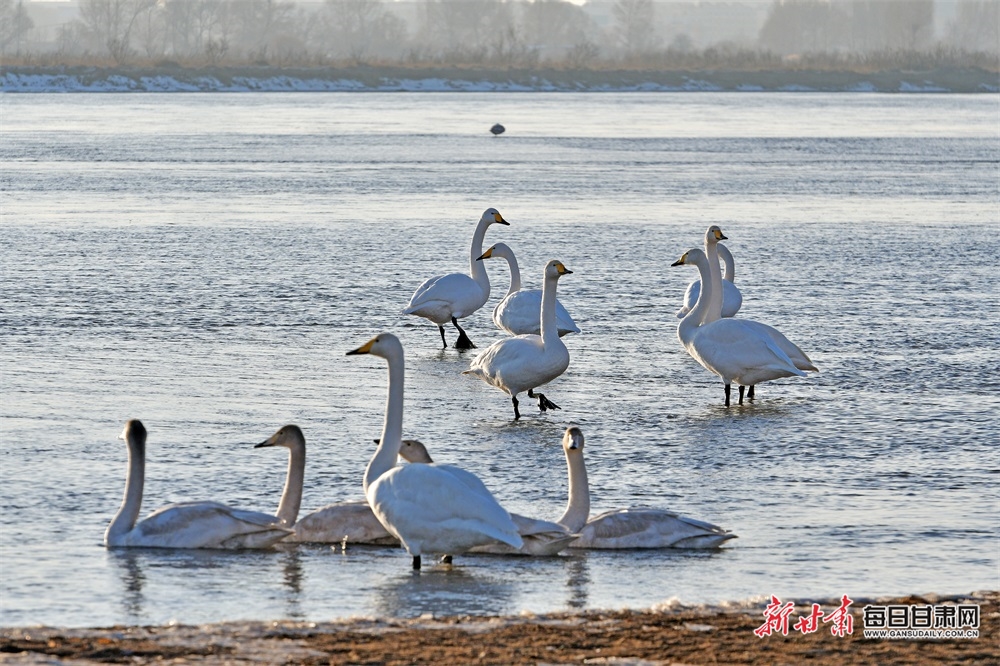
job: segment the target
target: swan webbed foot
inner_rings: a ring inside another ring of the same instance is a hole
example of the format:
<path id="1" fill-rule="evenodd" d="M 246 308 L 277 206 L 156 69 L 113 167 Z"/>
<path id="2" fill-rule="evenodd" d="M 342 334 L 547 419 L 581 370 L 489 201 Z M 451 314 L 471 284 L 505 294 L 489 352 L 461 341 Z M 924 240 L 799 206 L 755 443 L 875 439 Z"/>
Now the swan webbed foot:
<path id="1" fill-rule="evenodd" d="M 459 332 L 459 337 L 455 345 L 456 349 L 470 349 L 477 348 L 458 323 L 457 319 L 453 315 L 452 320 L 453 324 Z"/>
<path id="2" fill-rule="evenodd" d="M 561 409 L 560 407 L 548 399 L 541 393 L 535 393 L 530 388 L 527 394 L 530 397 L 537 399 L 539 409 L 543 412 L 550 410 Z"/>
<path id="3" fill-rule="evenodd" d="M 725 406 L 730 408 L 730 403 L 731 385 L 727 383 L 724 387 L 725 397 Z"/>
<path id="4" fill-rule="evenodd" d="M 443 348 L 447 348 L 448 347 L 446 339 L 445 330 L 443 326 L 439 325 L 439 330 L 443 344 Z"/>
<path id="5" fill-rule="evenodd" d="M 754 395 L 754 385 L 750 385 L 747 396 L 749 400 L 753 400 L 755 396 Z"/>
<path id="6" fill-rule="evenodd" d="M 520 418 L 519 407 L 518 409 L 519 402 L 516 397 L 517 396 L 512 396 L 511 400 L 513 405 L 515 420 L 517 420 Z"/>
<path id="7" fill-rule="evenodd" d="M 414 571 L 419 571 L 421 568 L 421 555 L 414 555 L 412 562 L 412 567 Z"/>

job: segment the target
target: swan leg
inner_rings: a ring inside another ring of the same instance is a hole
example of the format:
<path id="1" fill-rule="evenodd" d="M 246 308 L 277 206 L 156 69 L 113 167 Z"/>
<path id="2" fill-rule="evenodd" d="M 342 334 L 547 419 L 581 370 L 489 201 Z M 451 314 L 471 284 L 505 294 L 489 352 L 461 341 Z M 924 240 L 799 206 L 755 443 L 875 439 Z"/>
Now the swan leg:
<path id="1" fill-rule="evenodd" d="M 413 570 L 418 571 L 421 569 L 421 555 L 413 555 L 412 566 Z"/>
<path id="2" fill-rule="evenodd" d="M 731 385 L 727 383 L 724 387 L 725 397 L 725 406 L 728 407 L 730 406 L 730 401 Z"/>
<path id="3" fill-rule="evenodd" d="M 745 386 L 741 385 L 739 385 L 739 400 L 737 404 L 742 405 L 744 400 Z"/>
<path id="4" fill-rule="evenodd" d="M 754 395 L 754 385 L 750 385 L 748 393 L 747 396 L 749 400 L 753 400 L 755 396 Z"/>
<path id="5" fill-rule="evenodd" d="M 511 399 L 514 408 L 515 420 L 519 419 L 520 417 L 518 406 L 519 403 L 516 396 L 512 396 Z"/>
<path id="6" fill-rule="evenodd" d="M 455 345 L 457 349 L 470 349 L 477 348 L 458 323 L 457 318 L 452 317 L 452 323 L 460 333 L 458 340 Z"/>
<path id="7" fill-rule="evenodd" d="M 532 398 L 536 398 L 538 402 L 538 406 L 540 411 L 544 412 L 549 409 L 555 410 L 556 409 L 561 409 L 559 406 L 552 402 L 540 393 L 534 393 L 533 389 L 529 389 L 527 395 Z"/>
<path id="8" fill-rule="evenodd" d="M 445 330 L 443 326 L 439 324 L 439 330 L 443 344 L 444 348 L 448 347 L 445 335 Z"/>

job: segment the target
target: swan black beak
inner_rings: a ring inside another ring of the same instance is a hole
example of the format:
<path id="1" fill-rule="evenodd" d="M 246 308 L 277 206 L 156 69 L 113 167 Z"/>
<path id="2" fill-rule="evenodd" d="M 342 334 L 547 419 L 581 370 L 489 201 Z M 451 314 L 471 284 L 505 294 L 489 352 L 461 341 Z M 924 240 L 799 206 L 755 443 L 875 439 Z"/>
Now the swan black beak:
<path id="1" fill-rule="evenodd" d="M 502 225 L 509 226 L 509 223 L 503 218 L 499 212 L 494 213 L 494 222 Z"/>
<path id="2" fill-rule="evenodd" d="M 716 229 L 715 234 L 717 240 L 728 240 L 728 237 L 727 237 L 723 234 L 721 230 L 717 230 Z"/>
<path id="3" fill-rule="evenodd" d="M 671 267 L 679 266 L 685 264 L 687 257 L 687 253 L 683 254 L 678 260 L 671 264 Z"/>
<path id="4" fill-rule="evenodd" d="M 490 248 L 479 257 L 478 256 L 477 261 L 480 261 L 484 259 L 491 258 L 492 256 L 493 248 Z"/>

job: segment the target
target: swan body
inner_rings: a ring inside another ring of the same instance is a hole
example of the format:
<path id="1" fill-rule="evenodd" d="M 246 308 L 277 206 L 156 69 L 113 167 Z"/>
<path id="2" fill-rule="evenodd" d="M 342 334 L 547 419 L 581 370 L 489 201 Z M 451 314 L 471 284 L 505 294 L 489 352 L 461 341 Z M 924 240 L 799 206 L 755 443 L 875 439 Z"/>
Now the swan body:
<path id="1" fill-rule="evenodd" d="M 556 290 L 559 277 L 572 273 L 560 261 L 552 260 L 545 267 L 541 311 L 541 335 L 520 335 L 495 342 L 474 360 L 463 374 L 472 375 L 510 394 L 516 420 L 520 417 L 517 394 L 527 390 L 529 397 L 537 397 L 539 406 L 542 411 L 559 408 L 541 394 L 535 394 L 532 390 L 561 375 L 568 367 L 570 358 L 568 350 L 559 337 L 556 329 L 555 312 Z"/>
<path id="2" fill-rule="evenodd" d="M 401 447 L 404 384 L 404 357 L 402 345 L 393 334 L 383 333 L 348 354 L 372 354 L 386 359 L 389 372 L 388 393 L 383 430 L 376 450 L 365 471 L 363 486 L 366 498 L 373 512 L 389 533 L 398 538 L 412 557 L 414 569 L 419 569 L 423 553 L 451 555 L 467 551 L 476 546 L 500 541 L 519 549 L 524 544 L 511 518 L 476 476 L 458 467 L 433 463 L 395 466 Z"/>
<path id="3" fill-rule="evenodd" d="M 734 283 L 735 277 L 735 265 L 732 253 L 723 244 L 717 244 L 717 251 L 725 267 L 725 271 L 722 277 L 723 300 L 721 317 L 733 317 L 740 310 L 742 303 L 742 293 Z M 699 297 L 701 286 L 701 279 L 690 282 L 684 295 L 683 305 L 677 312 L 678 319 L 682 319 L 695 305 Z"/>
<path id="4" fill-rule="evenodd" d="M 612 510 L 589 519 L 590 504 L 588 478 L 583 457 L 584 437 L 581 430 L 575 426 L 567 429 L 562 440 L 567 462 L 569 481 L 569 499 L 566 511 L 558 522 L 579 535 L 569 548 L 613 549 L 640 548 L 715 548 L 736 535 L 710 523 L 690 518 L 665 510 L 650 508 L 631 508 Z"/>
<path id="5" fill-rule="evenodd" d="M 699 268 L 703 289 L 696 305 L 679 324 L 677 334 L 680 341 L 689 354 L 704 367 L 722 378 L 725 386 L 726 406 L 730 405 L 730 387 L 732 382 L 745 386 L 752 386 L 762 382 L 790 376 L 805 376 L 805 372 L 797 367 L 782 348 L 793 343 L 777 343 L 774 336 L 784 337 L 775 329 L 759 323 L 737 318 L 721 318 L 699 325 L 705 309 L 713 298 L 710 280 L 710 263 L 704 252 L 698 249 L 691 249 L 672 265 L 695 265 Z"/>
<path id="6" fill-rule="evenodd" d="M 490 282 L 483 263 L 477 260 L 482 253 L 482 246 L 487 228 L 493 224 L 510 225 L 495 208 L 489 208 L 482 215 L 473 236 L 470 252 L 470 275 L 462 273 L 452 273 L 431 277 L 417 288 L 403 312 L 427 319 L 438 325 L 444 347 L 448 347 L 443 326 L 450 321 L 461 334 L 455 347 L 465 349 L 476 347 L 456 320 L 471 315 L 486 303 L 490 294 Z"/>
<path id="7" fill-rule="evenodd" d="M 526 517 L 515 513 L 509 513 L 524 544 L 519 548 L 498 542 L 473 548 L 470 552 L 500 554 L 512 554 L 542 556 L 549 556 L 557 554 L 576 538 L 566 527 L 554 522 Z M 404 440 L 405 447 L 399 455 L 412 463 L 430 463 L 432 460 L 424 445 L 417 440 Z"/>
<path id="8" fill-rule="evenodd" d="M 529 334 L 540 335 L 541 326 L 540 317 L 542 294 L 541 289 L 522 289 L 518 263 L 512 250 L 505 243 L 496 243 L 480 256 L 479 260 L 496 257 L 507 259 L 510 273 L 510 285 L 507 294 L 494 308 L 492 318 L 497 327 L 513 335 Z M 558 335 L 561 337 L 571 333 L 580 333 L 580 329 L 563 305 L 557 299 L 555 304 Z"/>
<path id="9" fill-rule="evenodd" d="M 288 537 L 293 531 L 274 516 L 259 512 L 235 509 L 214 501 L 203 501 L 174 503 L 158 509 L 141 521 L 136 522 L 140 513 L 144 481 L 146 429 L 138 419 L 127 421 L 121 436 L 127 443 L 129 459 L 124 498 L 121 507 L 107 528 L 104 539 L 106 547 L 184 548 L 217 549 L 266 548 Z"/>

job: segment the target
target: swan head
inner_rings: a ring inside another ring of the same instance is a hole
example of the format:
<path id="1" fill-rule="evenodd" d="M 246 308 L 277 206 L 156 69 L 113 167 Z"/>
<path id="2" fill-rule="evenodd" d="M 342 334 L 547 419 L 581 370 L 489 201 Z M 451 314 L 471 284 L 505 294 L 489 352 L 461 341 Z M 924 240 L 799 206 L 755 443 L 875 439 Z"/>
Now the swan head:
<path id="1" fill-rule="evenodd" d="M 707 266 L 707 258 L 704 252 L 697 248 L 692 248 L 686 252 L 670 266 L 691 265 L 699 265 L 704 262 Z"/>
<path id="2" fill-rule="evenodd" d="M 127 442 L 130 447 L 135 447 L 140 451 L 144 451 L 147 436 L 147 432 L 141 421 L 137 419 L 131 419 L 126 422 L 123 430 L 118 438 Z"/>
<path id="3" fill-rule="evenodd" d="M 564 450 L 568 453 L 572 451 L 578 451 L 582 453 L 584 446 L 584 436 L 581 429 L 577 426 L 571 426 L 565 430 L 562 443 Z"/>
<path id="4" fill-rule="evenodd" d="M 555 260 L 550 260 L 546 265 L 544 273 L 546 278 L 552 277 L 553 278 L 557 278 L 563 275 L 572 274 L 572 271 L 565 267 L 561 261 Z"/>
<path id="5" fill-rule="evenodd" d="M 424 445 L 419 440 L 411 439 L 403 439 L 401 445 L 398 455 L 410 463 L 416 463 L 431 464 L 433 461 Z M 377 438 L 372 441 L 377 445 L 381 442 L 381 438 Z"/>
<path id="6" fill-rule="evenodd" d="M 496 209 L 491 207 L 485 210 L 481 218 L 480 224 L 490 225 L 491 224 L 501 224 L 509 227 L 509 224 Z"/>
<path id="7" fill-rule="evenodd" d="M 513 256 L 512 250 L 505 243 L 496 243 L 483 253 L 477 260 L 481 260 L 495 257 L 508 258 L 508 259 Z"/>
<path id="8" fill-rule="evenodd" d="M 397 356 L 401 357 L 403 352 L 402 344 L 396 336 L 390 333 L 383 333 L 373 338 L 363 345 L 346 353 L 346 355 L 351 355 L 370 354 L 384 358 L 388 358 Z"/>
<path id="9" fill-rule="evenodd" d="M 721 229 L 718 225 L 712 225 L 707 229 L 705 236 L 705 243 L 716 243 L 721 240 L 729 240 L 723 233 Z"/>
<path id="10" fill-rule="evenodd" d="M 277 446 L 283 446 L 290 449 L 298 446 L 305 447 L 305 439 L 300 427 L 290 424 L 282 427 L 268 439 L 254 446 L 254 448 L 259 448 Z"/>

